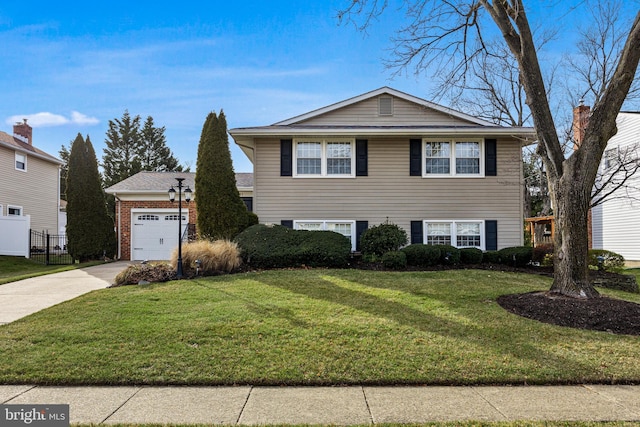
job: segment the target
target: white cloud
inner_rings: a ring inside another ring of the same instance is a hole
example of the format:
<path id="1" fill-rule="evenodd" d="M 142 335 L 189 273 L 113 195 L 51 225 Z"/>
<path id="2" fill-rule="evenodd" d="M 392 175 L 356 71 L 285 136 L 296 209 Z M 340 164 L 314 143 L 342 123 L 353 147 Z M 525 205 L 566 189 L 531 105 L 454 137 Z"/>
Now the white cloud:
<path id="1" fill-rule="evenodd" d="M 72 111 L 70 118 L 65 116 L 48 112 L 41 112 L 33 114 L 19 115 L 10 116 L 6 121 L 7 124 L 12 124 L 23 121 L 23 119 L 27 119 L 28 123 L 34 128 L 49 127 L 59 126 L 71 124 L 78 125 L 94 125 L 99 123 L 99 119 L 87 116 L 77 111 Z"/>
<path id="2" fill-rule="evenodd" d="M 71 116 L 71 122 L 75 124 L 86 125 L 94 125 L 99 123 L 98 119 L 94 117 L 89 117 L 83 114 L 76 111 L 72 111 Z"/>

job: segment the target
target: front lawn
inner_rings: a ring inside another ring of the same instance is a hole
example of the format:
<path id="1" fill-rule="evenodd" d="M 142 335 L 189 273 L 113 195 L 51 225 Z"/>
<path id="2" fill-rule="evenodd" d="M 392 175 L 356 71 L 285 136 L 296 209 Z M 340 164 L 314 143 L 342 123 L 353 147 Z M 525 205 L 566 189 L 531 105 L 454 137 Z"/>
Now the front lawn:
<path id="1" fill-rule="evenodd" d="M 33 277 L 65 271 L 74 269 L 104 263 L 101 261 L 81 264 L 65 265 L 46 265 L 35 262 L 27 258 L 15 256 L 0 256 L 0 285 L 11 282 Z"/>
<path id="2" fill-rule="evenodd" d="M 640 347 L 638 337 L 566 328 L 541 323 L 508 313 L 495 303 L 499 295 L 549 289 L 550 279 L 541 276 L 480 270 L 455 270 L 439 272 L 388 272 L 314 269 L 270 271 L 98 290 L 0 328 L 0 384 L 174 384 L 207 385 L 251 384 L 257 385 L 348 384 L 525 384 L 606 383 L 640 382 L 640 364 L 636 363 Z M 640 295 L 601 290 L 605 294 L 640 302 Z"/>

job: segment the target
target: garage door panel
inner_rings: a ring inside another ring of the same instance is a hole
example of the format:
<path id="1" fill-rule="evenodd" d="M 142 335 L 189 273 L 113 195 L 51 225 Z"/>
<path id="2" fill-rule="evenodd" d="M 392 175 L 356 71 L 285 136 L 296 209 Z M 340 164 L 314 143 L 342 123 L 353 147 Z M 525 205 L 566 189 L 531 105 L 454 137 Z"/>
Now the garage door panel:
<path id="1" fill-rule="evenodd" d="M 172 252 L 177 247 L 178 241 L 178 215 L 176 210 L 176 213 L 168 212 L 159 212 L 137 213 L 132 215 L 132 243 L 131 260 L 169 260 Z M 187 228 L 187 216 L 183 213 L 182 234 Z"/>

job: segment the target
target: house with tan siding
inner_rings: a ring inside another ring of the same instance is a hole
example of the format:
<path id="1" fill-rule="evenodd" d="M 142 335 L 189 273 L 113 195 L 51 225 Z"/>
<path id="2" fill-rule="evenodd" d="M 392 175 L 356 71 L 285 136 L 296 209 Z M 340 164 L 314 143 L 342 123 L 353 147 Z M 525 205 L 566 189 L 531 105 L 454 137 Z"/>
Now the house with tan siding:
<path id="1" fill-rule="evenodd" d="M 231 129 L 229 133 L 254 164 L 253 209 L 262 223 L 280 224 L 297 229 L 332 230 L 343 234 L 351 240 L 353 251 L 358 250 L 359 235 L 369 227 L 388 221 L 406 229 L 412 243 L 443 244 L 492 250 L 523 244 L 523 180 L 521 147 L 536 138 L 533 128 L 500 126 L 388 87 L 384 87 L 271 125 Z"/>
<path id="2" fill-rule="evenodd" d="M 30 216 L 30 227 L 35 230 L 48 232 L 54 234 L 58 234 L 58 217 L 60 209 L 60 194 L 59 187 L 61 160 L 35 147 L 32 140 L 32 129 L 25 119 L 24 122 L 15 124 L 13 128 L 13 135 L 0 131 L 0 192 L 0 217 Z"/>

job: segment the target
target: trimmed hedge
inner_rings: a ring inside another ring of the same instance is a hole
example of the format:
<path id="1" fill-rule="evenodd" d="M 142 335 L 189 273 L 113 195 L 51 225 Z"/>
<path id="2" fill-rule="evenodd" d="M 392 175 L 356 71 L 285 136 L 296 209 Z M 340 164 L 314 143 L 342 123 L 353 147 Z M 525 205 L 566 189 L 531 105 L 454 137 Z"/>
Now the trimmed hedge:
<path id="1" fill-rule="evenodd" d="M 432 245 L 418 244 L 412 244 L 401 249 L 401 250 L 406 256 L 407 264 L 411 266 L 426 267 L 437 265 L 440 258 L 440 248 Z"/>
<path id="2" fill-rule="evenodd" d="M 623 270 L 625 264 L 625 260 L 623 256 L 614 252 L 602 249 L 590 249 L 588 252 L 588 263 L 590 267 L 597 269 L 601 269 L 608 272 L 619 272 Z M 602 257 L 602 264 L 599 264 L 598 257 Z"/>
<path id="3" fill-rule="evenodd" d="M 483 263 L 495 264 L 499 264 L 500 262 L 500 256 L 498 251 L 494 251 L 488 251 L 484 252 L 483 257 Z"/>
<path id="4" fill-rule="evenodd" d="M 388 269 L 399 270 L 405 269 L 407 266 L 407 257 L 405 253 L 401 251 L 390 251 L 385 253 L 382 257 L 382 263 L 384 267 Z"/>
<path id="5" fill-rule="evenodd" d="M 469 247 L 471 248 L 464 248 L 460 249 L 460 262 L 463 264 L 481 264 L 483 260 L 483 251 L 477 248 Z"/>
<path id="6" fill-rule="evenodd" d="M 499 263 L 516 267 L 522 267 L 526 266 L 531 262 L 533 254 L 533 248 L 525 246 L 519 246 L 517 247 L 512 247 L 504 248 L 498 251 Z"/>
<path id="7" fill-rule="evenodd" d="M 442 265 L 456 265 L 460 263 L 460 249 L 450 245 L 433 245 L 440 250 L 440 256 L 439 263 Z"/>
<path id="8" fill-rule="evenodd" d="M 351 244 L 346 236 L 330 231 L 317 231 L 295 230 L 279 225 L 268 226 L 260 224 L 249 227 L 234 238 L 241 249 L 244 262 L 248 265 L 257 268 L 278 268 L 308 266 L 313 267 L 343 267 L 347 266 L 351 249 Z"/>
<path id="9" fill-rule="evenodd" d="M 408 242 L 407 232 L 402 228 L 394 224 L 388 223 L 383 223 L 372 227 L 363 232 L 360 239 L 360 247 L 364 255 L 376 255 L 380 256 L 389 251 L 397 251 Z"/>

